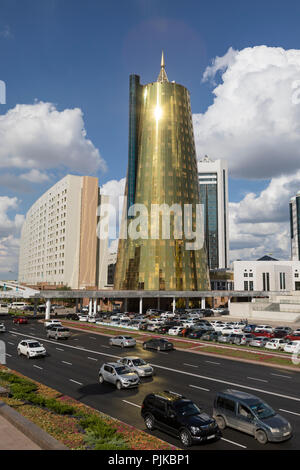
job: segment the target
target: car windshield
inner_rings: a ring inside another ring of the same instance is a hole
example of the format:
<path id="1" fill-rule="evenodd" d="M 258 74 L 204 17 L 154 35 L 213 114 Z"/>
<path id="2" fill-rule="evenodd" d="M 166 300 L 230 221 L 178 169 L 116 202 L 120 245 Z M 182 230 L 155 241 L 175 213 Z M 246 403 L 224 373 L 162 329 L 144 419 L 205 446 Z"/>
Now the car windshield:
<path id="1" fill-rule="evenodd" d="M 118 375 L 122 375 L 126 374 L 131 373 L 131 370 L 126 366 L 119 366 L 121 367 L 116 367 L 116 372 Z"/>
<path id="2" fill-rule="evenodd" d="M 275 415 L 276 414 L 273 409 L 263 402 L 259 402 L 250 406 L 250 408 L 254 414 L 254 415 L 260 419 L 263 419 L 271 417 Z"/>
<path id="3" fill-rule="evenodd" d="M 132 338 L 128 336 L 125 336 L 124 339 L 128 340 L 132 340 Z"/>
<path id="4" fill-rule="evenodd" d="M 30 343 L 28 344 L 29 348 L 37 348 L 42 346 L 37 342 L 32 342 L 34 343 Z"/>
<path id="5" fill-rule="evenodd" d="M 184 401 L 182 402 L 177 403 L 179 404 L 174 404 L 174 407 L 179 414 L 183 416 L 189 416 L 196 415 L 201 413 L 200 409 L 192 402 L 190 401 Z"/>
<path id="6" fill-rule="evenodd" d="M 132 360 L 132 363 L 136 366 L 146 365 L 146 362 L 142 359 L 138 358 L 140 359 L 136 359 Z"/>

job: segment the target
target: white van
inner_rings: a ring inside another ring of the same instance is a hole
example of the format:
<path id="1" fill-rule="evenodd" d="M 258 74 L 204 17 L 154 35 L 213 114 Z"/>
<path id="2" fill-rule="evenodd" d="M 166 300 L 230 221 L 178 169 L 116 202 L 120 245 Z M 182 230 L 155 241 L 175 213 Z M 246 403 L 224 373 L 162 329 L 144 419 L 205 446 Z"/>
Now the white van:
<path id="1" fill-rule="evenodd" d="M 9 305 L 8 307 L 12 309 L 19 310 L 23 310 L 28 304 L 24 302 L 14 302 L 10 304 Z"/>

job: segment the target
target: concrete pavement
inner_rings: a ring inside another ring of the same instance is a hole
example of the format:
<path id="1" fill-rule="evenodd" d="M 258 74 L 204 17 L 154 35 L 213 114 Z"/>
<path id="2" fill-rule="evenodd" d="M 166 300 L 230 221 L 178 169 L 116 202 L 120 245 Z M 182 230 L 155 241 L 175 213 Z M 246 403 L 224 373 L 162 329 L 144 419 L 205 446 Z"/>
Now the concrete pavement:
<path id="1" fill-rule="evenodd" d="M 0 414 L 0 450 L 41 450 L 41 448 L 20 431 L 13 425 L 2 416 Z"/>

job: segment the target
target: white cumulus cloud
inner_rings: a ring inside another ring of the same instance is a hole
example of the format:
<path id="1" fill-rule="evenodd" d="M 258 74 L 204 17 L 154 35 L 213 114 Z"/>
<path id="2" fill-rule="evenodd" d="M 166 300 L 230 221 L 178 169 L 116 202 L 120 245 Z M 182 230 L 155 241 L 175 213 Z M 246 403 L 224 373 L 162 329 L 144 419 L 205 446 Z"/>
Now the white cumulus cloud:
<path id="1" fill-rule="evenodd" d="M 290 198 L 296 194 L 300 189 L 300 169 L 292 176 L 282 176 L 274 178 L 270 181 L 267 187 L 257 195 L 253 193 L 249 193 L 239 202 L 229 204 L 230 243 L 231 253 L 231 260 L 238 259 L 254 259 L 271 252 L 275 258 L 284 259 L 290 259 L 290 238 L 289 215 L 289 204 Z"/>
<path id="2" fill-rule="evenodd" d="M 79 108 L 67 109 L 59 112 L 53 104 L 44 102 L 36 102 L 32 104 L 19 104 L 5 114 L 0 116 L 0 168 L 10 168 L 30 170 L 48 170 L 52 168 L 63 168 L 87 174 L 106 167 L 105 163 L 98 150 L 87 137 L 82 112 Z M 31 173 L 31 179 L 35 174 Z"/>
<path id="3" fill-rule="evenodd" d="M 300 149 L 300 50 L 288 50 L 278 47 L 256 46 L 237 51 L 231 49 L 222 57 L 217 57 L 204 73 L 203 80 L 214 80 L 217 72 L 221 73 L 222 82 L 213 89 L 214 100 L 205 113 L 194 115 L 195 140 L 199 158 L 207 154 L 213 158 L 224 158 L 228 160 L 231 176 L 245 178 L 262 178 L 267 179 L 283 174 L 292 174 L 299 169 Z"/>

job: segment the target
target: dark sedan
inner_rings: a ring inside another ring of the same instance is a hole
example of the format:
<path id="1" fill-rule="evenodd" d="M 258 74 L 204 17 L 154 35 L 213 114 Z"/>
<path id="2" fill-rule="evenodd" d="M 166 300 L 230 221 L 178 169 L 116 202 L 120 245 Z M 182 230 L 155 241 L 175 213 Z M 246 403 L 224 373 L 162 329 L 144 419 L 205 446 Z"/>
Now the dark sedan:
<path id="1" fill-rule="evenodd" d="M 163 351 L 172 350 L 175 348 L 174 347 L 173 343 L 162 338 L 153 338 L 143 343 L 143 348 L 146 349 L 154 349 L 158 351 Z"/>
<path id="2" fill-rule="evenodd" d="M 194 339 L 198 339 L 203 337 L 202 336 L 206 333 L 207 333 L 207 330 L 203 330 L 199 329 L 201 330 L 195 330 L 191 332 L 188 336 L 188 338 Z"/>

